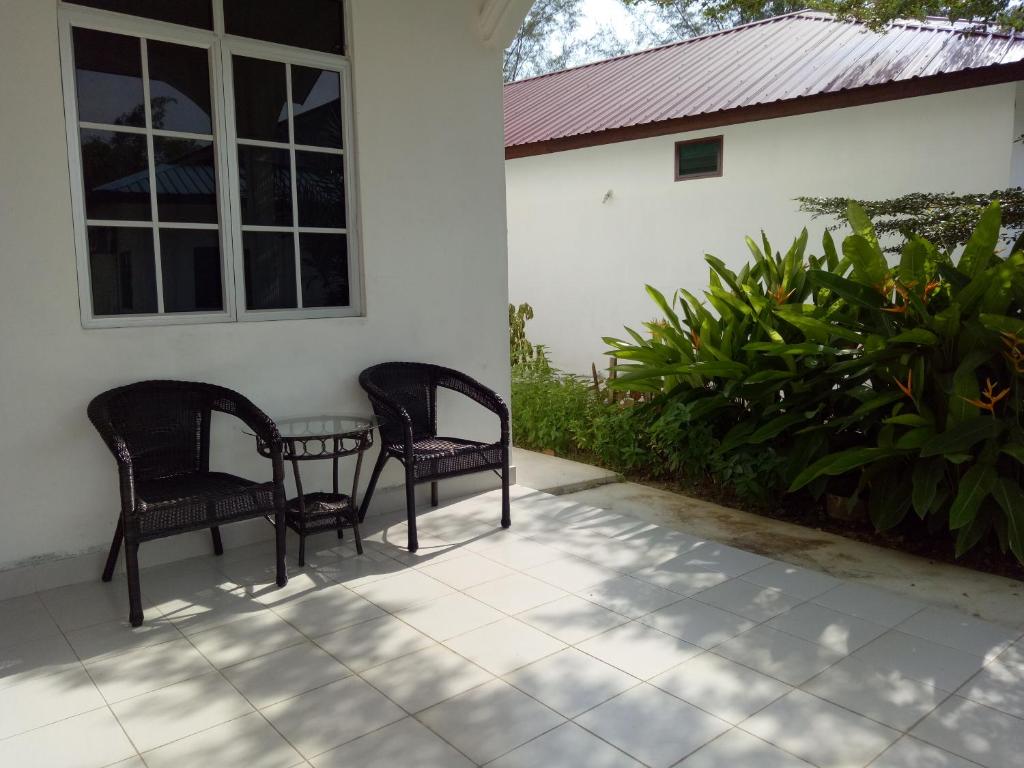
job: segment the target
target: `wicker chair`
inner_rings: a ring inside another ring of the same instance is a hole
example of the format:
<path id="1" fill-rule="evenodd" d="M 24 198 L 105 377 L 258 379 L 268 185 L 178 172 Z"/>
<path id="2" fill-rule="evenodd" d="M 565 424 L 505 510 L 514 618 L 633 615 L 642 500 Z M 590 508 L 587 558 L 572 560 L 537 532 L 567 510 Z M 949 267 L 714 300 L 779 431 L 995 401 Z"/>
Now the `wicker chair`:
<path id="1" fill-rule="evenodd" d="M 274 514 L 276 528 L 277 584 L 283 587 L 287 582 L 285 555 L 286 531 L 284 477 L 281 440 L 274 422 L 242 395 L 221 387 L 200 383 L 169 381 L 146 381 L 114 389 L 97 396 L 88 406 L 88 416 L 117 460 L 120 483 L 121 511 L 102 578 L 110 582 L 123 541 L 129 591 L 129 616 L 132 627 L 143 623 L 137 554 L 140 543 L 194 530 L 210 528 L 216 555 L 223 554 L 219 525 Z M 212 411 L 230 414 L 241 420 L 271 447 L 273 480 L 259 483 L 209 469 L 210 422 Z"/>
<path id="2" fill-rule="evenodd" d="M 415 512 L 415 484 L 431 482 L 431 505 L 438 505 L 438 480 L 481 471 L 495 471 L 502 479 L 501 526 L 510 527 L 509 476 L 509 411 L 501 397 L 468 376 L 452 369 L 430 364 L 393 362 L 376 365 L 362 372 L 359 379 L 380 422 L 381 448 L 360 508 L 360 522 L 364 519 L 377 481 L 386 462 L 394 456 L 405 466 L 409 552 L 415 552 L 418 547 Z M 437 435 L 436 398 L 439 386 L 460 393 L 498 415 L 500 422 L 500 440 L 493 444 Z"/>

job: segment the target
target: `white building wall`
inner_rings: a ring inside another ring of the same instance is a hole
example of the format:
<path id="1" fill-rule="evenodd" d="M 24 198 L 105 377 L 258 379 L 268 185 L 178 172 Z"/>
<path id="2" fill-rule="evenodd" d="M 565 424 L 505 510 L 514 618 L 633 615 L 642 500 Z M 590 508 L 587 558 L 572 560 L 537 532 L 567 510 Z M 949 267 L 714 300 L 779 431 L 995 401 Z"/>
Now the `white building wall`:
<path id="1" fill-rule="evenodd" d="M 1011 177 L 1011 137 L 1024 132 L 1015 116 L 1016 83 L 865 106 L 815 113 L 517 159 L 506 162 L 509 238 L 510 301 L 532 303 L 537 317 L 527 326 L 531 341 L 548 345 L 556 366 L 587 374 L 593 361 L 605 368 L 603 336 L 623 337 L 623 324 L 637 328 L 658 313 L 643 289 L 648 282 L 669 295 L 683 286 L 699 296 L 708 283 L 704 253 L 715 254 L 737 269 L 750 257 L 743 236 L 758 238 L 763 228 L 776 249 L 785 250 L 803 226 L 810 230 L 811 253 L 818 253 L 825 222 L 798 211 L 797 196 L 846 196 L 870 200 L 919 191 L 985 192 L 1006 187 Z M 674 182 L 674 142 L 713 135 L 724 135 L 724 173 L 721 177 Z"/>
<path id="2" fill-rule="evenodd" d="M 119 511 L 115 463 L 86 419 L 86 404 L 95 393 L 133 381 L 160 377 L 203 380 L 238 389 L 273 416 L 329 412 L 368 412 L 369 406 L 356 381 L 359 371 L 375 362 L 399 359 L 434 361 L 461 369 L 508 395 L 507 286 L 501 100 L 500 51 L 483 48 L 476 33 L 478 1 L 352 0 L 351 30 L 366 302 L 366 317 L 353 318 L 83 330 L 80 319 L 58 50 L 56 0 L 0 0 L 0 276 L 0 596 L 97 575 Z M 233 425 L 216 424 L 217 467 L 261 478 L 271 469 Z M 210 551 L 209 536 L 204 532 L 142 546 L 144 562 Z M 470 435 L 497 436 L 497 419 L 485 412 L 459 406 L 444 426 Z M 225 547 L 268 534 L 270 527 L 260 522 L 225 527 Z M 382 493 L 374 509 L 403 506 L 399 496 Z M 383 489 L 403 481 L 396 464 L 381 479 Z M 449 495 L 470 486 L 453 480 L 441 486 Z M 373 461 L 364 464 L 364 483 Z"/>

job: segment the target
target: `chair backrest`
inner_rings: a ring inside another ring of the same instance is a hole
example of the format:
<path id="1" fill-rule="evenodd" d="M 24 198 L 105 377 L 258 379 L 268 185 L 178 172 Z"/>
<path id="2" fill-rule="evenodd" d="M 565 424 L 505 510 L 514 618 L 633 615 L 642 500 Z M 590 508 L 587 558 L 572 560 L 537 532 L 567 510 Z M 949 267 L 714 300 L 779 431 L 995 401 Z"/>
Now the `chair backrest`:
<path id="1" fill-rule="evenodd" d="M 218 389 L 201 383 L 170 381 L 145 381 L 108 391 L 94 398 L 88 409 L 90 419 L 110 446 L 113 435 L 124 442 L 128 450 L 136 479 L 153 479 L 209 470 L 209 436 L 211 405 Z"/>
<path id="2" fill-rule="evenodd" d="M 414 438 L 431 437 L 436 436 L 436 392 L 434 366 L 421 363 L 390 362 L 376 365 L 363 371 L 359 378 L 361 386 L 366 390 L 376 415 L 381 423 L 380 430 L 384 443 L 401 443 L 404 439 L 403 424 L 397 422 L 390 411 L 379 401 L 381 394 L 404 409 L 411 419 Z"/>

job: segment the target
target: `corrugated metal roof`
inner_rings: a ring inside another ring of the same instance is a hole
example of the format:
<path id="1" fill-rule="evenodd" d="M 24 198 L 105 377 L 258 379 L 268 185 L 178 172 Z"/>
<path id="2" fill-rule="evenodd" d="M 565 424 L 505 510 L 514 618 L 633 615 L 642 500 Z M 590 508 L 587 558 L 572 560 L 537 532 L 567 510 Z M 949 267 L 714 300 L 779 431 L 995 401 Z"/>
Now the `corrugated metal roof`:
<path id="1" fill-rule="evenodd" d="M 652 49 L 508 84 L 504 89 L 506 148 L 515 146 L 820 95 L 1023 61 L 1024 35 L 979 30 L 968 24 L 937 19 L 893 23 L 877 33 L 856 22 L 840 21 L 822 12 L 801 11 Z"/>

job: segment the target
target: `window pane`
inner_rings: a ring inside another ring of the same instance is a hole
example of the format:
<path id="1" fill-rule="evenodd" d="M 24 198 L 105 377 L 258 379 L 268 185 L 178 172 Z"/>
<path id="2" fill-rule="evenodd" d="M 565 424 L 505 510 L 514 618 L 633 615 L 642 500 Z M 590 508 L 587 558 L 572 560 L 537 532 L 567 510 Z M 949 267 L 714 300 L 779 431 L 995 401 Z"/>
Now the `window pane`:
<path id="1" fill-rule="evenodd" d="M 211 30 L 213 29 L 213 15 L 210 0 L 175 0 L 171 3 L 166 0 L 65 0 L 69 3 L 118 12 L 164 21 Z"/>
<path id="2" fill-rule="evenodd" d="M 292 89 L 295 144 L 341 148 L 342 142 L 340 75 L 336 72 L 292 66 Z"/>
<path id="3" fill-rule="evenodd" d="M 244 232 L 243 236 L 246 306 L 249 310 L 297 308 L 295 273 L 294 241 L 292 233 Z"/>
<path id="4" fill-rule="evenodd" d="M 349 297 L 348 272 L 347 239 L 346 235 L 324 234 L 300 234 L 301 271 L 303 300 L 304 307 L 348 306 L 350 302 Z"/>
<path id="5" fill-rule="evenodd" d="M 163 221 L 197 223 L 218 223 L 218 215 L 213 142 L 159 137 L 154 137 L 154 151 L 157 185 L 157 195 L 159 219 Z"/>
<path id="6" fill-rule="evenodd" d="M 165 312 L 223 311 L 223 301 L 219 233 L 215 230 L 165 230 L 160 230 L 162 284 Z"/>
<path id="7" fill-rule="evenodd" d="M 343 172 L 343 158 L 339 155 L 298 151 L 296 155 L 296 163 L 299 225 L 305 227 L 344 228 L 346 224 Z"/>
<path id="8" fill-rule="evenodd" d="M 720 143 L 717 139 L 712 141 L 681 144 L 677 146 L 678 160 L 678 171 L 680 176 L 715 173 L 719 170 Z"/>
<path id="9" fill-rule="evenodd" d="M 155 263 L 153 249 L 152 230 L 147 228 L 89 227 L 88 234 L 93 314 L 97 316 L 154 313 L 158 312 L 156 290 Z"/>
<path id="10" fill-rule="evenodd" d="M 149 40 L 147 44 L 148 50 L 152 121 L 153 128 L 195 133 L 212 134 L 210 86 L 208 52 L 204 49 Z"/>
<path id="11" fill-rule="evenodd" d="M 343 17 L 341 0 L 290 0 L 286 3 L 279 0 L 224 0 L 225 29 L 230 34 L 337 54 L 344 53 Z"/>
<path id="12" fill-rule="evenodd" d="M 89 219 L 105 219 L 147 221 L 151 220 L 150 191 L 146 139 L 143 135 L 98 130 L 82 129 L 81 138 L 86 214 Z"/>
<path id="13" fill-rule="evenodd" d="M 140 42 L 137 38 L 85 29 L 75 28 L 73 34 L 79 121 L 140 127 L 145 125 Z"/>
<path id="14" fill-rule="evenodd" d="M 288 226 L 292 223 L 290 154 L 288 150 L 238 145 L 239 175 L 242 221 L 243 225 Z"/>
<path id="15" fill-rule="evenodd" d="M 235 56 L 233 60 L 236 119 L 236 130 L 238 138 L 289 142 L 286 76 L 285 64 Z"/>

